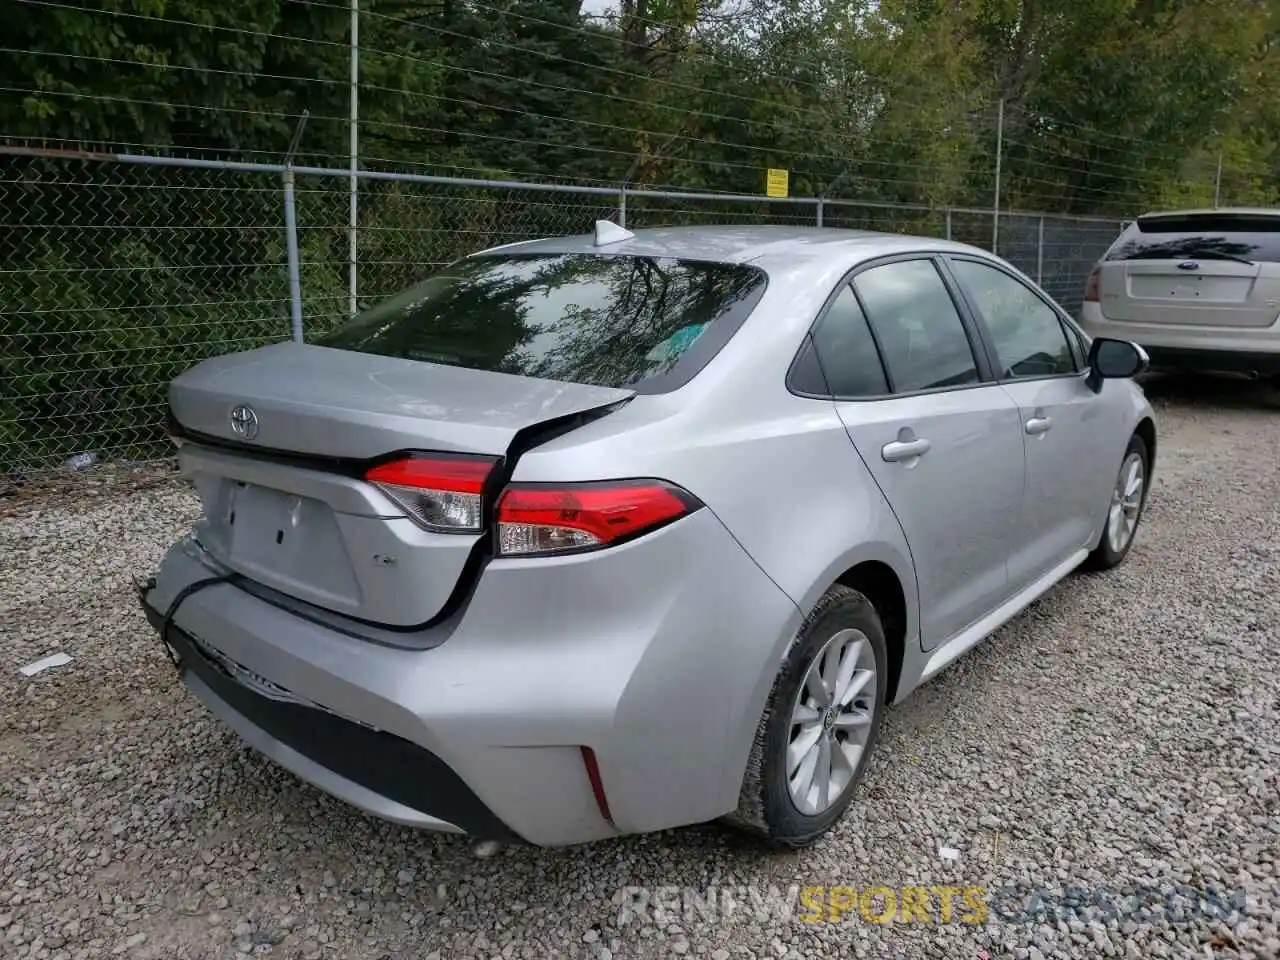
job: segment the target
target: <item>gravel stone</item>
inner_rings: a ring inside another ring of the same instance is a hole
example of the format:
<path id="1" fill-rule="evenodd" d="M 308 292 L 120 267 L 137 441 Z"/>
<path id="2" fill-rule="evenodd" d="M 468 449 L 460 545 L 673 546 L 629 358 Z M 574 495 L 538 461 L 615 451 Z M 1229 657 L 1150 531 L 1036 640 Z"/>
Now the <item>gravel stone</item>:
<path id="1" fill-rule="evenodd" d="M 888 716 L 880 746 L 845 822 L 826 840 L 798 853 L 771 854 L 714 825 L 562 850 L 477 847 L 458 837 L 418 833 L 364 816 L 301 782 L 244 746 L 183 689 L 138 608 L 131 577 L 144 577 L 198 514 L 188 486 L 150 476 L 142 486 L 127 471 L 37 497 L 0 497 L 0 956 L 17 960 L 94 960 L 115 955 L 142 960 L 219 960 L 238 955 L 343 960 L 572 957 L 581 960 L 665 960 L 681 954 L 718 960 L 777 957 L 943 958 L 1202 957 L 1277 959 L 1280 945 L 1280 391 L 1241 381 L 1164 378 L 1147 388 L 1161 422 L 1155 482 L 1137 542 L 1126 564 L 1109 574 L 1072 576 Z M 984 887 L 992 912 L 984 925 L 965 924 L 958 894 L 950 923 L 868 922 L 855 908 L 839 922 L 809 924 L 788 890 L 812 885 Z M 637 886 L 733 891 L 734 910 L 623 919 L 624 889 Z M 17 668 L 59 650 L 75 658 L 64 667 L 25 679 Z M 1217 916 L 1190 909 L 1195 890 L 1221 896 Z M 1111 914 L 1096 908 L 1102 893 L 1127 909 Z M 940 846 L 962 850 L 960 862 L 940 860 Z"/>

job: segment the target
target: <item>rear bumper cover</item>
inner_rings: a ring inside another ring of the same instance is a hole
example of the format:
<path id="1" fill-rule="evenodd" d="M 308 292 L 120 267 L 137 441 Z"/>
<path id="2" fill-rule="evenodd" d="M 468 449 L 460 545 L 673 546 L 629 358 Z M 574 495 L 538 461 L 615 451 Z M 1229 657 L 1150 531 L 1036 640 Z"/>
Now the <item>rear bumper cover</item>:
<path id="1" fill-rule="evenodd" d="M 256 678 L 246 668 L 227 659 L 178 628 L 170 626 L 163 640 L 175 658 L 184 681 L 202 703 L 255 749 L 332 794 L 385 819 L 413 826 L 510 842 L 518 839 L 440 758 L 407 740 L 343 718 Z M 143 607 L 153 628 L 162 630 L 164 617 L 144 602 Z"/>
<path id="2" fill-rule="evenodd" d="M 190 593 L 173 617 L 169 641 L 183 662 L 185 683 L 204 704 L 252 745 L 311 783 L 375 815 L 421 827 L 555 846 L 708 821 L 734 808 L 751 742 L 782 652 L 802 620 L 798 608 L 752 561 L 710 510 L 704 509 L 647 537 L 597 554 L 491 561 L 465 609 L 438 629 L 444 641 L 423 650 L 388 646 L 304 618 L 228 582 Z M 222 572 L 190 538 L 169 550 L 145 603 L 155 624 L 187 585 Z M 602 816 L 583 761 L 583 746 L 595 753 L 612 820 Z"/>
<path id="3" fill-rule="evenodd" d="M 1265 328 L 1209 327 L 1181 324 L 1137 323 L 1113 320 L 1104 316 L 1098 303 L 1084 303 L 1079 319 L 1081 326 L 1091 337 L 1106 337 L 1127 340 L 1140 344 L 1150 355 L 1153 369 L 1253 373 L 1280 373 L 1280 323 Z"/>

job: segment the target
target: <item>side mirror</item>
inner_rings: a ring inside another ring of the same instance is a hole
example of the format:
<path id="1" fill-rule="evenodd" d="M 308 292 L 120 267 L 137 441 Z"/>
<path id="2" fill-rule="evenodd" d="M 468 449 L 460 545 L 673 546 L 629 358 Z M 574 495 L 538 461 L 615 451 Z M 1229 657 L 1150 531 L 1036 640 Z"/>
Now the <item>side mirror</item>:
<path id="1" fill-rule="evenodd" d="M 1090 388 L 1096 392 L 1101 389 L 1102 381 L 1106 379 L 1127 379 L 1138 375 L 1148 369 L 1150 362 L 1148 355 L 1142 347 L 1129 341 L 1106 338 L 1097 338 L 1092 341 L 1088 358 L 1089 373 L 1088 382 Z"/>

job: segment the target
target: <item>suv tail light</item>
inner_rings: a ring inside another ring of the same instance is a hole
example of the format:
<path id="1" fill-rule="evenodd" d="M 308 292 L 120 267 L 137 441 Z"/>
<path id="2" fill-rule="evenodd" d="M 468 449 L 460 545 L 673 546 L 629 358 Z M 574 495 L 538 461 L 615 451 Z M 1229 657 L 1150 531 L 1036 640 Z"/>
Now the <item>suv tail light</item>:
<path id="1" fill-rule="evenodd" d="M 1094 267 L 1088 278 L 1084 295 L 1084 302 L 1099 302 L 1100 298 L 1099 292 L 1100 280 L 1100 267 Z"/>
<path id="2" fill-rule="evenodd" d="M 499 556 L 530 556 L 576 552 L 612 546 L 653 531 L 697 510 L 703 505 L 688 492 L 660 480 L 629 480 L 608 482 L 569 484 L 519 484 L 508 487 L 499 499 L 497 510 Z"/>
<path id="3" fill-rule="evenodd" d="M 484 525 L 483 490 L 497 462 L 495 458 L 473 456 L 428 454 L 411 456 L 372 467 L 364 478 L 378 487 L 400 506 L 421 526 L 434 532 L 453 533 L 480 533 Z"/>

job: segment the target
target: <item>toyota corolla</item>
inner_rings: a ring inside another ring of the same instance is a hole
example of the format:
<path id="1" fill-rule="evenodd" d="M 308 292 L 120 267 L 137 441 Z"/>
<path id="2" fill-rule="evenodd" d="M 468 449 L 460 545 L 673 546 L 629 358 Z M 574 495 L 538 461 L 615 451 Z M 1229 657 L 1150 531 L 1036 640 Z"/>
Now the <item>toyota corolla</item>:
<path id="1" fill-rule="evenodd" d="M 1157 455 L 1153 413 L 1132 377 L 1147 365 L 1142 349 L 1122 340 L 1090 339 L 1039 287 L 1004 261 L 973 247 L 938 240 L 836 230 L 715 227 L 630 231 L 602 222 L 592 235 L 511 244 L 467 257 L 310 344 L 285 343 L 202 361 L 170 384 L 170 433 L 204 510 L 142 591 L 144 606 L 190 691 L 244 740 L 305 780 L 375 815 L 405 824 L 511 842 L 561 845 L 723 819 L 790 847 L 814 842 L 839 821 L 876 744 L 886 706 L 901 701 L 1082 564 L 1105 570 L 1123 561 L 1133 545 Z"/>

